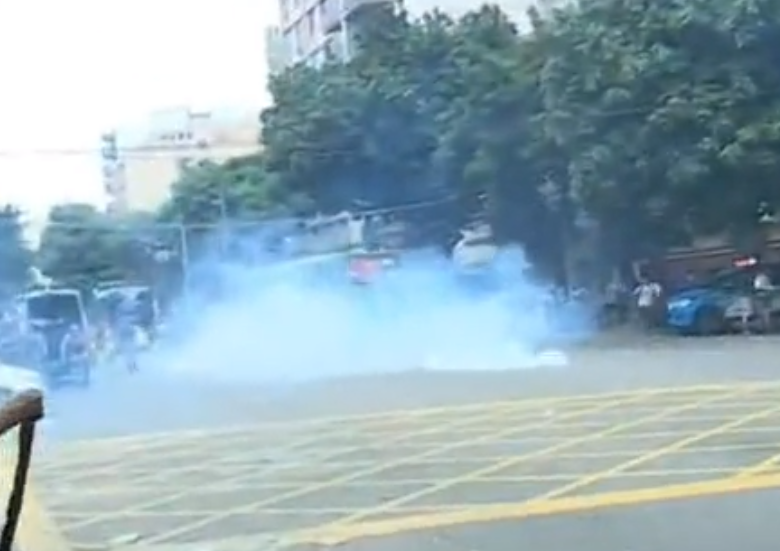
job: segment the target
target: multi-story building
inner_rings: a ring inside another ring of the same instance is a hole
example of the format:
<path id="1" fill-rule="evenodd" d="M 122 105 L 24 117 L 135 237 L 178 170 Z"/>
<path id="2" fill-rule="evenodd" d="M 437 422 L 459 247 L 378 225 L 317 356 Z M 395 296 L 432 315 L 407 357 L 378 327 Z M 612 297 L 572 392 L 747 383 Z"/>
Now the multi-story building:
<path id="1" fill-rule="evenodd" d="M 319 65 L 329 58 L 340 59 L 348 58 L 353 47 L 355 26 L 359 26 L 361 17 L 378 6 L 401 5 L 400 0 L 280 0 L 281 25 L 280 30 L 282 38 L 287 45 L 286 66 L 304 62 Z"/>
<path id="2" fill-rule="evenodd" d="M 271 76 L 284 70 L 288 63 L 290 57 L 288 43 L 285 39 L 280 26 L 273 26 L 266 29 L 265 34 L 265 49 L 268 71 Z"/>
<path id="3" fill-rule="evenodd" d="M 280 0 L 281 23 L 277 31 L 277 40 L 284 43 L 284 55 L 276 59 L 284 59 L 284 63 L 277 63 L 278 68 L 299 63 L 309 63 L 316 66 L 328 58 L 347 59 L 353 50 L 355 31 L 359 29 L 364 16 L 378 6 L 391 6 L 405 9 L 413 16 L 437 9 L 456 17 L 485 4 L 484 0 Z M 561 0 L 505 0 L 496 2 L 522 27 L 528 8 L 535 6 L 544 8 Z"/>
<path id="4" fill-rule="evenodd" d="M 259 120 L 257 112 L 195 111 L 184 108 L 175 108 L 156 112 L 152 114 L 146 124 L 139 128 L 121 128 L 103 135 L 102 162 L 104 189 L 109 198 L 109 205 L 112 210 L 121 212 L 130 210 L 153 211 L 160 207 L 170 195 L 171 186 L 179 177 L 187 165 L 203 160 L 221 162 L 233 157 L 255 153 L 259 148 Z"/>

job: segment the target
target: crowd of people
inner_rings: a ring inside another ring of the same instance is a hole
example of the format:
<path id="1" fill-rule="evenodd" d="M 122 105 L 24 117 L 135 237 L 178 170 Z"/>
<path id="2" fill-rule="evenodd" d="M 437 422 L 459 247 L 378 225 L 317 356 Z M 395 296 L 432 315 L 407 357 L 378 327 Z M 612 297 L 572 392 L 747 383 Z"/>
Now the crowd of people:
<path id="1" fill-rule="evenodd" d="M 667 310 L 669 301 L 675 294 L 692 288 L 715 289 L 723 297 L 718 308 L 724 316 L 731 316 L 737 320 L 737 326 L 744 332 L 756 332 L 769 333 L 776 329 L 774 319 L 776 297 L 780 291 L 773 279 L 771 269 L 757 262 L 744 267 L 735 268 L 733 273 L 739 276 L 721 282 L 692 271 L 687 271 L 682 278 L 675 281 L 668 281 L 646 274 L 638 274 L 633 287 L 616 279 L 606 287 L 602 309 L 602 321 L 605 326 L 632 324 L 648 331 L 664 330 L 667 326 Z"/>
<path id="2" fill-rule="evenodd" d="M 118 309 L 112 316 L 95 319 L 88 323 L 79 323 L 66 318 L 30 319 L 18 307 L 8 307 L 0 313 L 0 362 L 34 369 L 46 376 L 82 369 L 90 369 L 93 365 L 117 360 L 133 373 L 138 370 L 138 354 L 144 343 L 150 340 L 152 332 L 148 331 L 133 308 Z"/>

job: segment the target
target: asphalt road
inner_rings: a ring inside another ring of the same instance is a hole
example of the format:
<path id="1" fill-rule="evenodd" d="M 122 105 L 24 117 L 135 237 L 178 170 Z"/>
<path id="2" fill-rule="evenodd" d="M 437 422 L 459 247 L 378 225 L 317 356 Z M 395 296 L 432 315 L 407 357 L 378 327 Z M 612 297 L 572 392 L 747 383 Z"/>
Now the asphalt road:
<path id="1" fill-rule="evenodd" d="M 356 537 L 340 543 L 349 551 L 510 549 L 519 545 L 545 551 L 584 549 L 639 551 L 677 547 L 729 551 L 741 543 L 761 551 L 780 538 L 769 512 L 779 505 L 777 492 L 759 485 L 732 496 L 728 480 L 780 455 L 780 338 L 626 339 L 566 351 L 567 364 L 497 370 L 481 366 L 461 373 L 420 369 L 289 385 L 208 384 L 150 370 L 133 377 L 115 370 L 101 374 L 92 390 L 66 389 L 53 396 L 40 461 L 38 490 L 71 539 L 92 545 L 136 532 L 147 545 L 207 545 L 216 550 L 272 548 L 280 543 L 279 533 L 347 520 L 391 522 L 381 537 Z M 612 496 L 594 510 L 566 510 L 564 500 L 580 486 L 595 487 L 599 495 L 618 491 L 639 495 L 644 490 L 702 481 L 711 485 L 706 497 L 610 507 Z M 495 506 L 506 519 L 475 522 L 484 504 Z M 547 513 L 529 515 L 517 502 L 541 499 Z M 361 414 L 364 418 L 307 424 L 300 421 Z M 650 388 L 672 389 L 648 398 L 639 391 Z M 392 524 L 397 516 L 422 518 L 419 530 L 409 519 Z M 310 544 L 284 540 L 295 548 L 308 551 Z M 673 389 L 699 388 L 677 397 Z M 380 411 L 395 412 L 382 417 L 364 417 Z M 433 413 L 417 414 L 415 408 L 434 408 Z M 503 471 L 516 463 L 528 470 Z M 565 398 L 605 394 L 613 397 Z M 457 508 L 458 522 L 447 520 Z M 758 382 L 761 392 L 747 391 Z M 204 485 L 199 498 L 191 492 Z"/>
<path id="2" fill-rule="evenodd" d="M 688 551 L 732 551 L 737 548 L 755 551 L 776 551 L 780 534 L 776 519 L 777 502 L 780 496 L 777 491 L 761 491 L 753 493 L 680 502 L 647 505 L 518 521 L 508 521 L 474 525 L 354 542 L 340 547 L 341 551 L 456 551 L 533 549 L 540 551 L 653 551 L 678 549 Z M 300 546 L 295 551 L 318 551 L 320 546 Z M 234 549 L 243 551 L 251 548 L 235 544 Z"/>
<path id="3" fill-rule="evenodd" d="M 178 374 L 166 374 L 148 370 L 134 377 L 115 369 L 99 375 L 91 389 L 65 388 L 53 394 L 50 403 L 49 436 L 57 441 L 187 429 L 213 428 L 330 415 L 510 399 L 617 391 L 656 386 L 675 386 L 753 380 L 774 380 L 780 370 L 780 337 L 732 337 L 701 339 L 658 338 L 646 339 L 634 337 L 566 351 L 568 365 L 497 369 L 475 365 L 473 370 L 454 372 L 425 369 L 414 369 L 390 373 L 347 377 L 293 384 L 263 384 L 190 381 Z"/>

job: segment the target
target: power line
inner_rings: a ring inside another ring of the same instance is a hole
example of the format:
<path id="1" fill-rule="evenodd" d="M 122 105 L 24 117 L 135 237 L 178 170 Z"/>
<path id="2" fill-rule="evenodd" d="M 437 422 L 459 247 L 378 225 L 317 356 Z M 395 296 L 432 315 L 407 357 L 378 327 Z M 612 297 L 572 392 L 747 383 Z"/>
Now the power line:
<path id="1" fill-rule="evenodd" d="M 109 219 L 93 222 L 73 222 L 54 220 L 36 221 L 38 226 L 76 230 L 99 230 L 119 233 L 164 230 L 181 231 L 182 228 L 189 230 L 203 230 L 224 228 L 237 229 L 267 226 L 283 220 L 297 220 L 308 223 L 315 227 L 319 223 L 326 224 L 330 223 L 337 224 L 342 220 L 338 215 L 328 215 L 308 217 L 286 217 L 282 216 L 251 219 L 229 219 L 211 222 L 144 222 L 123 224 L 114 220 Z M 372 217 L 395 214 L 449 204 L 458 200 L 457 196 L 447 196 L 436 199 L 414 202 L 385 207 L 348 211 L 344 211 L 352 218 L 359 218 Z M 18 224 L 13 219 L 0 220 L 0 226 Z M 26 226 L 33 224 L 28 220 L 22 220 L 19 225 Z"/>
<path id="2" fill-rule="evenodd" d="M 253 149 L 260 154 L 263 145 L 259 142 L 240 140 L 226 140 L 212 146 L 200 146 L 196 144 L 161 144 L 118 147 L 116 151 L 120 160 L 150 159 L 170 157 L 184 158 L 201 156 L 208 159 L 210 153 L 219 156 L 233 156 L 251 155 Z M 685 103 L 698 99 L 690 94 L 681 94 L 678 98 L 673 91 L 660 97 L 658 101 L 647 105 L 605 110 L 589 109 L 587 105 L 577 106 L 576 116 L 588 116 L 607 119 L 651 114 L 658 109 L 666 107 L 677 110 L 681 109 L 685 105 L 677 106 L 671 104 L 680 97 Z M 50 148 L 0 149 L 0 158 L 33 157 L 102 157 L 103 151 L 100 147 L 86 148 L 54 147 Z M 350 148 L 327 150 L 321 150 L 313 148 L 296 148 L 292 152 L 310 153 L 319 156 L 336 156 L 353 152 Z M 779 89 L 756 93 L 749 101 L 757 101 L 777 98 L 780 93 Z M 724 110 L 739 109 L 744 106 L 734 102 L 723 90 L 721 99 L 729 101 Z M 710 91 L 707 98 L 711 100 L 718 97 L 714 91 Z M 687 88 L 683 92 L 690 92 Z"/>
<path id="3" fill-rule="evenodd" d="M 118 150 L 119 161 L 128 160 L 148 160 L 170 158 L 197 158 L 202 156 L 205 160 L 212 156 L 223 157 L 251 155 L 253 151 L 260 152 L 261 146 L 255 142 L 236 142 L 234 143 L 224 143 L 214 147 L 193 147 L 185 146 L 176 147 L 166 146 L 143 146 L 128 148 L 122 148 Z M 102 160 L 103 152 L 98 148 L 31 148 L 27 149 L 0 149 L 0 158 L 47 157 L 96 157 Z"/>

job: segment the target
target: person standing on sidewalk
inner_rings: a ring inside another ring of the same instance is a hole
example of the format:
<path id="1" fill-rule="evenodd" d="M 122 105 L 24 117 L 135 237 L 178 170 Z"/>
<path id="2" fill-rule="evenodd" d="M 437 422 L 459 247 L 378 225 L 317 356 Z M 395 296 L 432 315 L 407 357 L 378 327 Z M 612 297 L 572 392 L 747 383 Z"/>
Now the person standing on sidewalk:
<path id="1" fill-rule="evenodd" d="M 647 278 L 643 277 L 634 291 L 639 319 L 645 329 L 653 329 L 658 327 L 659 319 L 659 308 L 662 296 L 663 290 L 659 283 Z"/>
<path id="2" fill-rule="evenodd" d="M 772 308 L 773 296 L 776 290 L 771 278 L 767 271 L 763 268 L 759 268 L 753 280 L 753 302 L 756 315 L 761 325 L 761 331 L 768 333 L 772 331 Z"/>

